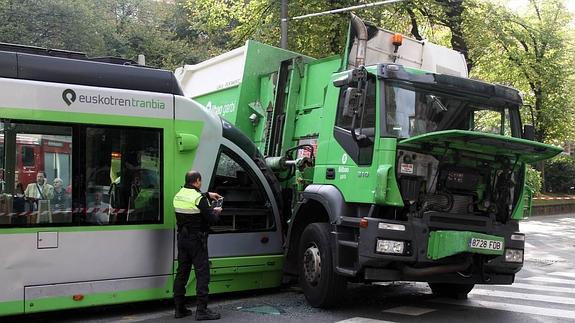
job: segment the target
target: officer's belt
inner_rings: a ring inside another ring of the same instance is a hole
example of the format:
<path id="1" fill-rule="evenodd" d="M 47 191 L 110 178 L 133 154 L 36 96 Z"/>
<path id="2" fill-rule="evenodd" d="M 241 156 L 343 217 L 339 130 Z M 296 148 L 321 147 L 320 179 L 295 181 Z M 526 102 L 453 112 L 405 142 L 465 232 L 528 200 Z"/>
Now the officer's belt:
<path id="1" fill-rule="evenodd" d="M 192 210 L 194 209 L 177 208 L 175 208 L 175 212 L 177 213 L 186 214 L 199 214 L 200 212 L 200 210 L 198 209 Z"/>
<path id="2" fill-rule="evenodd" d="M 183 225 L 181 229 L 181 230 L 178 231 L 182 233 L 183 234 L 191 234 L 206 238 L 209 234 L 209 232 L 203 231 L 201 231 L 197 229 L 191 229 L 191 226 L 189 225 Z"/>

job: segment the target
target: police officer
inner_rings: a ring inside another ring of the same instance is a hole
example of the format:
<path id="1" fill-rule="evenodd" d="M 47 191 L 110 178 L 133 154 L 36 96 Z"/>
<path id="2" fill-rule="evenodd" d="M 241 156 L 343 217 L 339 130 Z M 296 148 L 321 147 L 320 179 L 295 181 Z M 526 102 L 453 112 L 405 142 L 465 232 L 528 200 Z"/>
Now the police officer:
<path id="1" fill-rule="evenodd" d="M 223 198 L 219 194 L 210 192 L 201 194 L 201 174 L 196 171 L 188 171 L 185 177 L 185 185 L 175 196 L 173 202 L 176 214 L 178 233 L 177 243 L 178 247 L 178 267 L 174 285 L 175 318 L 180 318 L 191 314 L 190 310 L 185 307 L 186 284 L 193 264 L 196 278 L 196 293 L 197 303 L 196 320 L 216 320 L 220 318 L 220 314 L 214 312 L 207 308 L 209 290 L 208 285 L 210 277 L 207 242 L 210 225 L 218 221 L 221 207 L 212 208 L 209 201 Z"/>

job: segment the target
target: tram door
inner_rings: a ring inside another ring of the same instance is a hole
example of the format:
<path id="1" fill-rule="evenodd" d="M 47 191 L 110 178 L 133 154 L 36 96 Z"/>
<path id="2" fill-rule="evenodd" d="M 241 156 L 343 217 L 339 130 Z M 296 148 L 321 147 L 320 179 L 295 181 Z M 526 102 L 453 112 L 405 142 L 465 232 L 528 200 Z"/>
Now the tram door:
<path id="1" fill-rule="evenodd" d="M 227 146 L 221 146 L 215 169 L 210 182 L 209 191 L 216 192 L 223 196 L 223 211 L 218 225 L 212 228 L 214 232 L 210 237 L 210 257 L 249 256 L 282 254 L 282 236 L 277 203 L 274 198 L 271 188 L 253 161 L 246 156 L 237 146 L 231 144 Z"/>

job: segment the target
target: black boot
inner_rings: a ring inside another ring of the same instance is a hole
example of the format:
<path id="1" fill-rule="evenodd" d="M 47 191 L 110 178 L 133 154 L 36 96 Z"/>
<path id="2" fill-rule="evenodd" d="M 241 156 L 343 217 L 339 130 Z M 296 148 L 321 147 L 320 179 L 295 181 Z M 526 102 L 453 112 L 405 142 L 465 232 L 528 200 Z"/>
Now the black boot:
<path id="1" fill-rule="evenodd" d="M 184 317 L 192 314 L 192 311 L 189 309 L 183 304 L 176 304 L 175 307 L 175 313 L 174 317 L 177 318 L 182 318 Z"/>
<path id="2" fill-rule="evenodd" d="M 195 318 L 197 321 L 204 320 L 216 320 L 220 319 L 221 315 L 218 313 L 212 311 L 206 307 L 198 307 L 196 311 L 196 315 Z"/>

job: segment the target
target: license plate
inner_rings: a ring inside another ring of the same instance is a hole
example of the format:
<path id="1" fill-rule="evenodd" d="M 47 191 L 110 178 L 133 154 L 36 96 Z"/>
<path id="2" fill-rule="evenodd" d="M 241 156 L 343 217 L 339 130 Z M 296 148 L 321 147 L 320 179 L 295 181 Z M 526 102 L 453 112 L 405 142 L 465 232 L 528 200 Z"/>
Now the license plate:
<path id="1" fill-rule="evenodd" d="M 472 238 L 470 242 L 470 246 L 471 248 L 482 249 L 500 251 L 498 250 L 503 250 L 503 243 L 500 241 L 491 240 L 476 238 Z"/>

